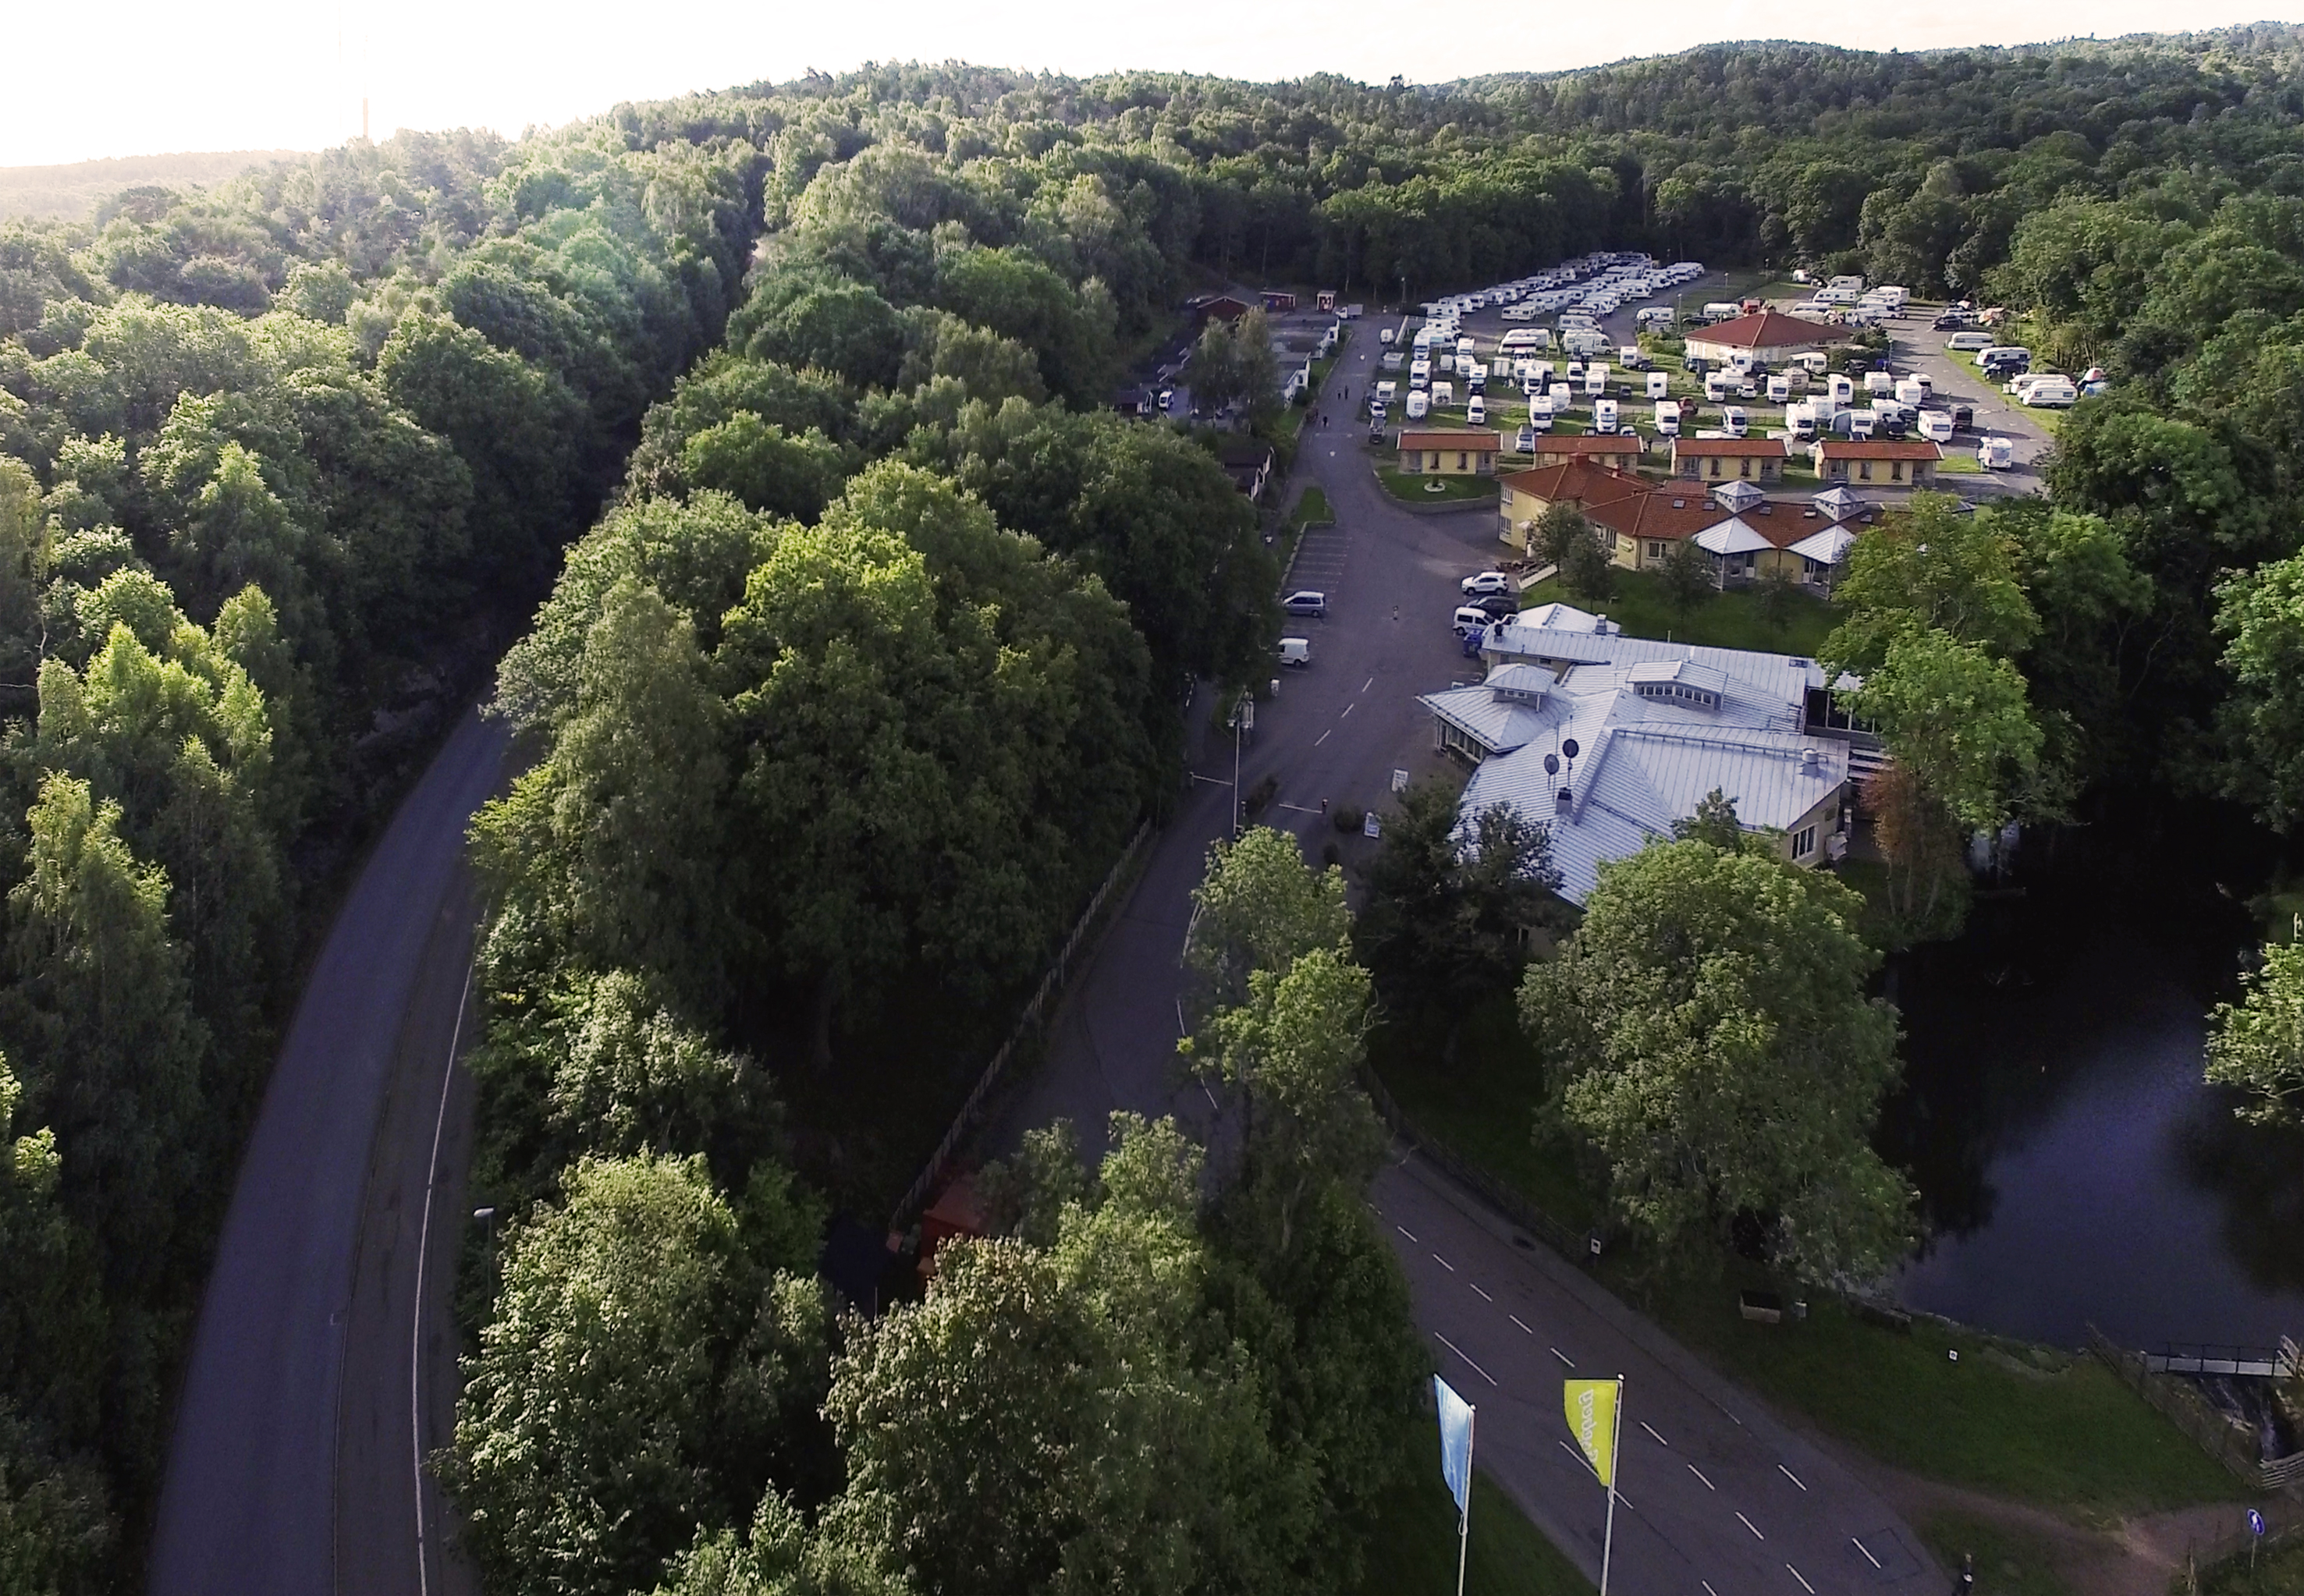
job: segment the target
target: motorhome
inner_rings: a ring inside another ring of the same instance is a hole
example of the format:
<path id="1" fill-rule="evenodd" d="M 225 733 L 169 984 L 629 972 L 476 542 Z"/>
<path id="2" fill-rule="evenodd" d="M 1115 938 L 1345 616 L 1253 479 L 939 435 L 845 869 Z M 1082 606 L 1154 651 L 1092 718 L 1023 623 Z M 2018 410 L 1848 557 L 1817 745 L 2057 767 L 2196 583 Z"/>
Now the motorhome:
<path id="1" fill-rule="evenodd" d="M 1572 355 L 1588 356 L 1597 354 L 1609 348 L 1612 342 L 1605 334 L 1594 329 L 1580 329 L 1564 332 L 1561 340 L 1562 347 Z"/>
<path id="2" fill-rule="evenodd" d="M 1724 410 L 1724 425 L 1728 436 L 1732 438 L 1743 438 L 1749 435 L 1749 412 L 1741 405 L 1729 405 Z"/>
<path id="3" fill-rule="evenodd" d="M 1548 329 L 1521 327 L 1504 333 L 1500 342 L 1499 349 L 1507 355 L 1522 351 L 1547 349 L 1551 342 Z"/>
<path id="4" fill-rule="evenodd" d="M 1409 393 L 1406 404 L 1406 416 L 1410 421 L 1425 419 L 1429 412 L 1429 397 L 1427 392 L 1420 390 L 1413 390 Z"/>
<path id="5" fill-rule="evenodd" d="M 1529 426 L 1537 433 L 1547 433 L 1554 429 L 1555 413 L 1553 402 L 1548 397 L 1538 395 L 1529 399 Z"/>
<path id="6" fill-rule="evenodd" d="M 1412 387 L 1422 388 L 1428 386 L 1431 377 L 1431 364 L 1430 359 L 1419 357 L 1411 363 L 1410 369 L 1410 380 Z"/>
<path id="7" fill-rule="evenodd" d="M 1603 398 L 1595 401 L 1593 431 L 1605 435 L 1612 435 L 1618 430 L 1619 412 L 1618 401 Z"/>
<path id="8" fill-rule="evenodd" d="M 1681 407 L 1675 401 L 1666 400 L 1656 403 L 1654 410 L 1655 430 L 1659 437 L 1674 437 L 1680 435 Z"/>
<path id="9" fill-rule="evenodd" d="M 1584 376 L 1584 391 L 1587 395 L 1596 397 L 1608 393 L 1609 366 L 1605 362 L 1595 362 L 1587 367 Z"/>
<path id="10" fill-rule="evenodd" d="M 1769 376 L 1766 382 L 1766 398 L 1771 404 L 1782 405 L 1789 402 L 1791 389 L 1790 378 L 1786 376 L 1779 374 Z"/>
<path id="11" fill-rule="evenodd" d="M 1651 401 L 1665 399 L 1669 393 L 1669 378 L 1667 374 L 1663 372 L 1651 372 L 1647 375 L 1646 383 L 1647 397 Z"/>
<path id="12" fill-rule="evenodd" d="M 1395 401 L 1397 397 L 1397 384 L 1393 380 L 1380 380 L 1376 386 L 1376 399 L 1378 403 L 1388 406 Z"/>
<path id="13" fill-rule="evenodd" d="M 1725 372 L 1715 371 L 1705 374 L 1703 393 L 1706 402 L 1713 404 L 1722 403 L 1725 398 L 1730 378 Z"/>
<path id="14" fill-rule="evenodd" d="M 1785 410 L 1785 425 L 1795 437 L 1804 440 L 1814 437 L 1817 428 L 1816 407 L 1805 401 L 1788 404 Z"/>
<path id="15" fill-rule="evenodd" d="M 1467 424 L 1477 426 L 1483 424 L 1486 418 L 1485 400 L 1480 394 L 1475 393 L 1469 398 L 1467 404 Z"/>
<path id="16" fill-rule="evenodd" d="M 2013 462 L 2012 442 L 2004 436 L 1989 436 L 1981 441 L 1978 452 L 1979 462 L 1983 469 L 1989 470 L 2003 470 L 2012 469 Z"/>

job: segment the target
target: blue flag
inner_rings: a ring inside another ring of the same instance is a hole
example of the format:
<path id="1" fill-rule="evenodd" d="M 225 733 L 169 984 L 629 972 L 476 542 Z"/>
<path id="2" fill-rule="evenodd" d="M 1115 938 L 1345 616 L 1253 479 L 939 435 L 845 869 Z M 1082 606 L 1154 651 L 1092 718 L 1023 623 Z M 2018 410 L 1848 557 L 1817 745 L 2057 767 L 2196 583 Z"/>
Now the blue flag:
<path id="1" fill-rule="evenodd" d="M 1468 1510 L 1471 1474 L 1474 1410 L 1436 1373 L 1433 1378 L 1440 1429 L 1444 1479 L 1461 1515 Z"/>

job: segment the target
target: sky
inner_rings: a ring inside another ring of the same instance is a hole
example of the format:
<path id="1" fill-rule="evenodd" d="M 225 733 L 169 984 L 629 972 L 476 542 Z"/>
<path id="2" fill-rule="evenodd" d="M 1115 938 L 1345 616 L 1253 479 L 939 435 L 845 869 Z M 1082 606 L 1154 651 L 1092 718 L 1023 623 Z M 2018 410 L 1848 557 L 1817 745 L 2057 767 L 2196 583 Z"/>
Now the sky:
<path id="1" fill-rule="evenodd" d="M 1641 5 L 1535 4 L 1469 10 L 1403 6 L 1395 0 L 1336 0 L 1315 8 L 1197 0 L 1127 5 L 1066 0 L 879 0 L 868 6 L 693 0 L 676 5 L 611 5 L 594 0 L 395 0 L 388 6 L 330 0 L 114 0 L 94 13 L 58 0 L 17 0 L 4 30 L 15 69 L 0 100 L 0 167 L 177 151 L 326 148 L 359 133 L 363 94 L 375 138 L 407 128 L 487 127 L 509 135 L 607 110 L 617 102 L 851 68 L 869 60 L 950 60 L 1083 75 L 1133 66 L 1271 80 L 1326 70 L 1367 81 L 1436 82 L 1488 72 L 1561 70 L 1727 39 L 1788 37 L 1853 47 L 1918 49 L 2274 20 L 2304 21 L 2304 1 L 2029 0 L 1971 10 L 1958 4 L 1800 7 L 1745 0 L 1648 0 Z M 42 61 L 70 64 L 48 72 L 25 69 Z"/>

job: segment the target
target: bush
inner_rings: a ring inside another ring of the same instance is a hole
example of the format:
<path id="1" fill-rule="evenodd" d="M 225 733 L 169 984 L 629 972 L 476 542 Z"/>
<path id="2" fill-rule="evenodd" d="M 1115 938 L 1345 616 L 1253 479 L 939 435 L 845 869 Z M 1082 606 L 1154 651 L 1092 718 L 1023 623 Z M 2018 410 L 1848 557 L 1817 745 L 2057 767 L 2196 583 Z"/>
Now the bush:
<path id="1" fill-rule="evenodd" d="M 1361 808 L 1350 806 L 1339 806 L 1333 810 L 1333 823 L 1338 832 L 1349 834 L 1357 834 L 1364 825 L 1365 813 Z"/>

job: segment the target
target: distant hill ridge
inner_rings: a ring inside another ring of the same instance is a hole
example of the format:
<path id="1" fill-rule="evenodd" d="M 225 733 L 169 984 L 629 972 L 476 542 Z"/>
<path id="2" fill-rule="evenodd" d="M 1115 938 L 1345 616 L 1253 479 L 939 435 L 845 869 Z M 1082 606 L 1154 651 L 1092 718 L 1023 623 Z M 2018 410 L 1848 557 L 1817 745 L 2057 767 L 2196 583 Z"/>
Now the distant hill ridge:
<path id="1" fill-rule="evenodd" d="M 91 160 L 64 165 L 0 167 L 0 218 L 38 218 L 71 221 L 91 219 L 97 204 L 120 190 L 142 184 L 202 185 L 230 179 L 250 168 L 281 160 L 299 158 L 306 152 L 279 149 L 177 153 Z"/>

